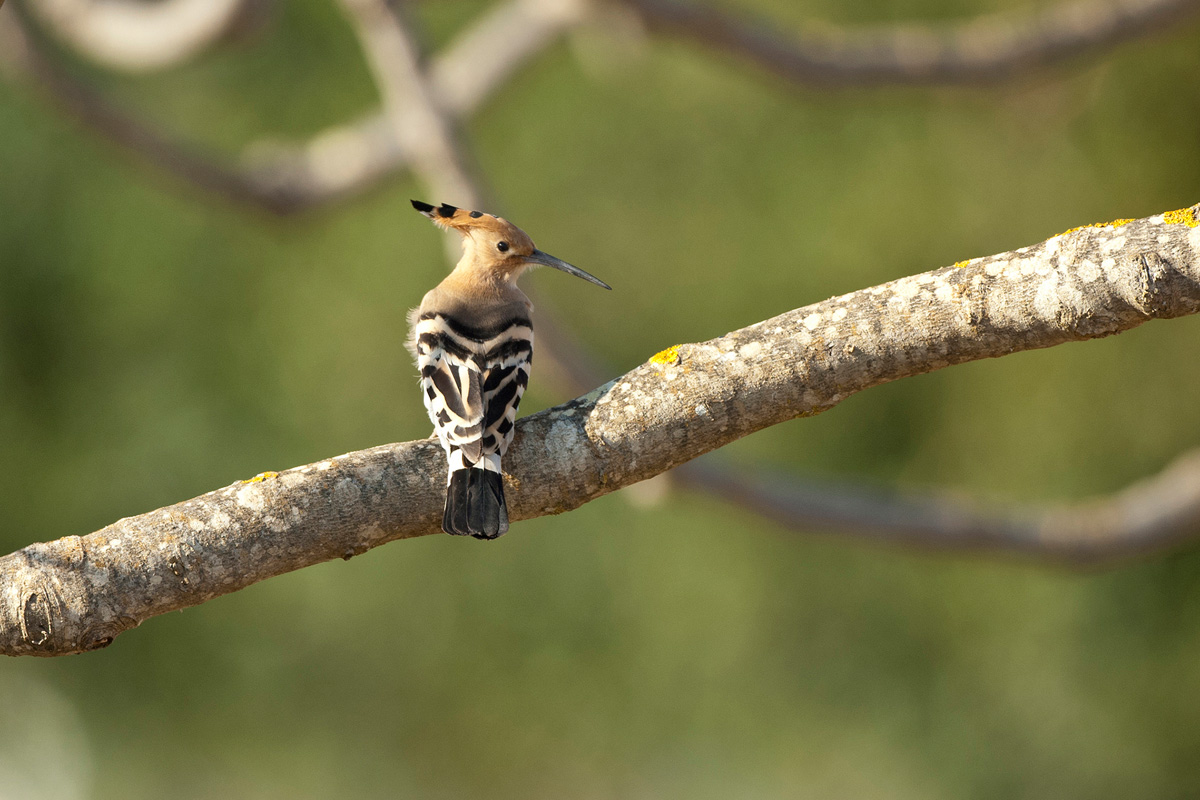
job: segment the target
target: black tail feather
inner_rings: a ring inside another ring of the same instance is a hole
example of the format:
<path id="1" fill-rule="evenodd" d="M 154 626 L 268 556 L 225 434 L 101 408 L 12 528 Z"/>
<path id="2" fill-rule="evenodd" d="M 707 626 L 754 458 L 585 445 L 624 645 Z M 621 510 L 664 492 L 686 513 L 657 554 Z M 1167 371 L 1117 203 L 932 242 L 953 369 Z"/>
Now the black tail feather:
<path id="1" fill-rule="evenodd" d="M 498 473 L 482 469 L 465 469 L 453 472 L 447 492 L 443 523 L 443 530 L 454 535 L 468 535 L 482 539 L 494 539 L 507 532 L 509 525 L 502 479 Z"/>
<path id="2" fill-rule="evenodd" d="M 468 485 L 468 470 L 460 470 L 452 473 L 450 482 L 447 488 L 447 492 L 442 527 L 444 531 L 453 535 L 470 535 L 466 522 L 467 495 Z"/>

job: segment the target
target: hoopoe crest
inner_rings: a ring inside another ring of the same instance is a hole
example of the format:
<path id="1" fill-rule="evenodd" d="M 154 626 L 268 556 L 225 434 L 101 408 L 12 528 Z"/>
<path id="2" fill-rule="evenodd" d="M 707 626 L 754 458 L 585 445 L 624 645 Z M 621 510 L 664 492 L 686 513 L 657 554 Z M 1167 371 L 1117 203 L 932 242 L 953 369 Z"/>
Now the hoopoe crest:
<path id="1" fill-rule="evenodd" d="M 424 402 L 448 461 L 447 491 L 442 528 L 448 533 L 494 540 L 509 528 L 500 461 L 512 439 L 518 406 L 529 379 L 533 349 L 532 304 L 515 282 L 527 268 L 548 265 L 611 290 L 609 286 L 593 276 L 538 249 L 527 234 L 501 217 L 443 204 L 437 207 L 413 200 L 412 207 L 442 227 L 459 232 L 463 240 L 463 256 L 451 273 L 409 314 L 410 334 L 408 345 L 420 370 Z"/>

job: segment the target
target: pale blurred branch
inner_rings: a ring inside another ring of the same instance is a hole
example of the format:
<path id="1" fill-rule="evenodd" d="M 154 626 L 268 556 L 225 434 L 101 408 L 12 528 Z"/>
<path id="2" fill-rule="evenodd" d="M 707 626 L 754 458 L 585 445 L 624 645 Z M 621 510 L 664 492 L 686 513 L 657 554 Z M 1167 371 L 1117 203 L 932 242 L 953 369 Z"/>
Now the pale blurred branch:
<path id="1" fill-rule="evenodd" d="M 428 94 L 436 98 L 439 109 L 451 126 L 469 118 L 523 66 L 586 16 L 587 7 L 582 0 L 514 0 L 496 5 L 469 26 L 441 52 L 430 59 L 427 74 Z M 293 187 L 316 204 L 357 195 L 410 167 L 412 154 L 394 134 L 398 123 L 393 114 L 381 112 L 322 131 L 300 144 L 269 141 L 256 142 L 247 147 L 242 161 L 261 183 L 282 187 Z"/>
<path id="2" fill-rule="evenodd" d="M 1200 312 L 1200 209 L 1200 205 L 1168 214 L 1068 232 L 1033 246 L 923 273 L 806 306 L 706 342 L 672 347 L 584 397 L 520 420 L 506 461 L 510 516 L 517 520 L 568 511 L 615 490 L 645 480 L 760 429 L 827 410 L 860 390 L 956 364 L 1119 333 L 1155 318 L 1171 318 Z M 268 473 L 173 506 L 118 521 L 96 533 L 29 546 L 0 559 L 0 652 L 12 655 L 58 655 L 96 649 L 149 617 L 201 603 L 270 577 L 330 559 L 356 555 L 387 541 L 438 532 L 444 492 L 444 456 L 435 439 L 359 451 L 281 473 Z M 931 545 L 984 546 L 1055 558 L 1121 551 L 1113 536 L 1130 537 L 1129 549 L 1195 537 L 1198 465 L 1191 456 L 1149 484 L 1130 488 L 1106 501 L 1043 516 L 1040 524 L 979 526 L 977 518 L 939 527 L 933 514 L 913 523 Z M 958 511 L 942 505 L 937 513 L 952 518 Z"/>
<path id="3" fill-rule="evenodd" d="M 259 207 L 274 214 L 291 214 L 354 197 L 408 167 L 425 142 L 412 134 L 419 126 L 404 118 L 405 87 L 381 86 L 381 94 L 389 106 L 384 112 L 318 133 L 305 144 L 293 145 L 269 141 L 251 143 L 245 150 L 240 165 L 159 131 L 154 125 L 123 108 L 66 68 L 37 38 L 18 14 L 7 12 L 0 19 L 0 68 L 42 91 L 67 115 L 145 162 L 223 198 Z M 586 7 L 575 0 L 513 0 L 487 12 L 430 62 L 427 96 L 436 98 L 438 107 L 451 125 L 473 113 L 525 63 L 583 17 Z M 379 34 L 360 28 L 360 34 L 379 40 Z"/>
<path id="4" fill-rule="evenodd" d="M 425 57 L 403 2 L 399 0 L 341 0 L 352 22 L 380 92 L 384 118 L 395 141 L 410 154 L 410 165 L 440 196 L 456 198 L 455 202 L 471 208 L 483 205 L 469 154 L 458 142 L 459 134 L 455 122 L 443 106 L 425 71 Z"/>
<path id="5" fill-rule="evenodd" d="M 960 494 L 943 491 L 871 490 L 859 484 L 840 484 L 798 480 L 757 468 L 717 469 L 705 458 L 676 469 L 675 474 L 686 474 L 690 487 L 744 507 L 786 528 L 809 534 L 823 530 L 884 543 L 917 546 L 940 551 L 974 550 L 1011 553 L 1049 561 L 1090 567 L 1171 548 L 1200 537 L 1200 449 L 1184 453 L 1160 473 L 1117 492 L 1078 503 L 1040 507 L 970 501 Z"/>
<path id="6" fill-rule="evenodd" d="M 1034 13 L 989 15 L 951 24 L 907 24 L 845 29 L 830 25 L 812 25 L 797 34 L 784 34 L 768 21 L 748 19 L 703 3 L 678 0 L 615 0 L 634 11 L 650 30 L 692 41 L 707 48 L 722 50 L 787 80 L 803 85 L 826 86 L 991 84 L 1043 69 L 1086 53 L 1101 53 L 1117 45 L 1164 30 L 1200 12 L 1199 0 L 1134 0 L 1065 2 Z"/>
<path id="7" fill-rule="evenodd" d="M 276 191 L 237 169 L 227 166 L 213 154 L 204 152 L 195 145 L 177 140 L 119 106 L 94 87 L 70 74 L 21 21 L 17 3 L 9 3 L 0 24 L 0 68 L 35 85 L 67 116 L 146 163 L 201 189 L 228 200 L 253 203 L 280 214 L 294 209 L 298 199 L 283 191 Z"/>
<path id="8" fill-rule="evenodd" d="M 465 30 L 429 63 L 429 79 L 440 106 L 448 113 L 459 119 L 467 118 L 507 82 L 531 59 L 552 45 L 566 32 L 589 18 L 589 0 L 510 0 L 496 4 Z"/>
<path id="9" fill-rule="evenodd" d="M 1127 0 L 1123 3 L 1071 2 L 1022 17 L 985 17 L 949 26 L 892 26 L 846 32 L 829 26 L 788 38 L 765 24 L 751 22 L 704 5 L 668 0 L 616 0 L 618 7 L 630 9 L 651 29 L 684 37 L 737 54 L 793 81 L 831 84 L 984 82 L 998 80 L 1163 29 L 1200 8 L 1200 0 Z M 0 48 L 0 62 L 10 73 L 26 75 L 71 117 L 150 164 L 224 198 L 283 214 L 329 205 L 358 195 L 411 166 L 416 121 L 404 121 L 391 109 L 318 133 L 305 143 L 255 142 L 246 147 L 239 165 L 168 134 L 116 104 L 58 63 L 53 54 L 19 29 L 11 11 L 0 17 L 0 34 L 18 43 Z M 592 17 L 600 0 L 511 0 L 489 9 L 428 65 L 426 91 L 451 127 L 470 116 L 526 63 L 568 31 Z M 56 29 L 111 30 L 113 24 L 88 21 L 121 19 L 135 11 L 144 22 L 118 28 L 157 47 L 174 40 L 178 58 L 218 38 L 225 25 L 266 0 L 174 0 L 145 4 L 128 0 L 52 0 L 88 9 L 86 14 L 60 16 Z M 149 65 L 152 59 L 122 45 L 114 49 Z M 172 38 L 146 34 L 160 24 L 176 32 Z M 97 57 L 88 46 L 76 43 L 84 55 Z M 360 28 L 365 43 L 376 33 Z M 49 14 L 58 5 L 36 6 Z M 392 92 L 381 83 L 384 100 Z"/>
<path id="10" fill-rule="evenodd" d="M 147 72 L 163 69 L 188 60 L 220 40 L 247 20 L 262 16 L 268 0 L 160 0 L 153 2 L 134 0 L 35 0 L 28 5 L 45 25 L 82 55 L 105 67 L 132 72 Z"/>

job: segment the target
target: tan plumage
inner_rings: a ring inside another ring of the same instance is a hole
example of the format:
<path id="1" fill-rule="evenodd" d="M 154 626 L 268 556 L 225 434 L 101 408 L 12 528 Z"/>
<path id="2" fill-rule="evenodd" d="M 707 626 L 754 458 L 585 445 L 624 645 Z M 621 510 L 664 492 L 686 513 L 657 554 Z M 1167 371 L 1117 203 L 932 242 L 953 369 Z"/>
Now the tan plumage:
<path id="1" fill-rule="evenodd" d="M 442 204 L 438 207 L 413 200 L 413 207 L 442 227 L 458 231 L 463 237 L 464 255 L 451 274 L 425 296 L 420 306 L 409 313 L 410 335 L 408 344 L 420 369 L 425 406 L 448 458 L 447 496 L 442 528 L 449 533 L 489 539 L 502 535 L 509 528 L 500 460 L 512 439 L 517 410 L 529 378 L 533 351 L 532 304 L 516 285 L 517 278 L 531 266 L 548 265 L 611 289 L 593 276 L 535 248 L 527 234 L 501 217 Z"/>

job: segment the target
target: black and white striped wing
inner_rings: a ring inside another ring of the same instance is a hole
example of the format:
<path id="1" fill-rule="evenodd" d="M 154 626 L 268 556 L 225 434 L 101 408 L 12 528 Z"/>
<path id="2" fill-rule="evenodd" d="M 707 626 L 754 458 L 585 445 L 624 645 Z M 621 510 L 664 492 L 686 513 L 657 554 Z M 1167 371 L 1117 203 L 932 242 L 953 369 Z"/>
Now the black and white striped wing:
<path id="1" fill-rule="evenodd" d="M 524 317 L 515 317 L 489 330 L 480 330 L 438 312 L 425 312 L 416 323 L 416 348 L 426 407 L 448 455 L 450 471 L 475 467 L 501 473 L 500 460 L 512 440 L 518 407 L 529 378 L 532 358 L 533 338 L 531 321 Z"/>
<path id="2" fill-rule="evenodd" d="M 482 436 L 485 411 L 483 389 L 484 377 L 473 354 L 446 332 L 438 330 L 439 319 L 421 321 L 417 338 L 417 362 L 420 369 L 424 402 L 437 435 L 447 452 L 451 471 L 471 468 L 482 459 Z"/>
<path id="3" fill-rule="evenodd" d="M 528 320 L 521 320 L 509 328 L 507 340 L 494 346 L 485 357 L 486 370 L 483 388 L 486 411 L 482 444 L 486 453 L 495 453 L 497 458 L 505 453 L 513 437 L 516 416 L 522 396 L 528 383 L 532 360 L 533 336 L 531 325 Z"/>

